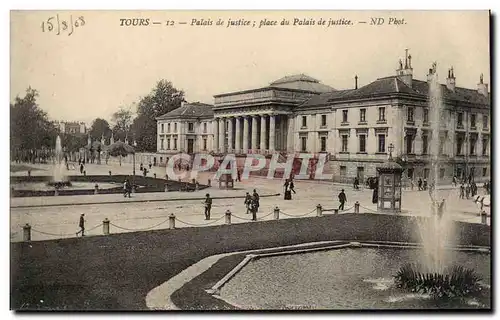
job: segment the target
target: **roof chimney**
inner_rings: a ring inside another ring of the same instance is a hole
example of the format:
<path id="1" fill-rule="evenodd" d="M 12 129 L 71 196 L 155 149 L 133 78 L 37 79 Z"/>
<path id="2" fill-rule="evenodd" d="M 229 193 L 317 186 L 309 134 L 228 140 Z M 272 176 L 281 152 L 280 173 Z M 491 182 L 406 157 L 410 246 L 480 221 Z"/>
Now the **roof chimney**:
<path id="1" fill-rule="evenodd" d="M 181 107 L 184 107 L 186 103 L 185 99 L 184 101 L 183 99 L 181 102 Z"/>
<path id="2" fill-rule="evenodd" d="M 413 70 L 411 65 L 411 61 L 412 57 L 408 53 L 408 49 L 405 49 L 405 62 L 403 67 L 403 62 L 401 58 L 399 61 L 399 67 L 396 71 L 397 73 L 397 77 L 408 86 L 412 88 L 412 80 Z"/>
<path id="3" fill-rule="evenodd" d="M 481 74 L 480 77 L 480 83 L 478 85 L 478 92 L 485 96 L 488 96 L 488 84 L 485 84 L 483 81 L 483 74 Z"/>
<path id="4" fill-rule="evenodd" d="M 455 90 L 456 79 L 455 79 L 453 67 L 451 67 L 448 71 L 448 76 L 446 80 L 446 85 L 448 89 L 448 90 L 452 91 L 456 91 Z"/>
<path id="5" fill-rule="evenodd" d="M 355 75 L 355 89 L 358 89 L 358 77 L 359 76 Z"/>

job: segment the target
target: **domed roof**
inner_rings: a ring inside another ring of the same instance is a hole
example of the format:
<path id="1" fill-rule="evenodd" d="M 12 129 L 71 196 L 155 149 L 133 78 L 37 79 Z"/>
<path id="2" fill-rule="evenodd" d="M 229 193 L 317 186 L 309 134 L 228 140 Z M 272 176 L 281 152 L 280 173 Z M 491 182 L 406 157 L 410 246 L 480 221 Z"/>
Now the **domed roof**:
<path id="1" fill-rule="evenodd" d="M 283 77 L 270 83 L 269 87 L 274 88 L 283 88 L 288 89 L 308 91 L 318 93 L 322 93 L 336 91 L 333 87 L 323 84 L 318 80 L 307 75 L 303 74 L 296 74 Z"/>
<path id="2" fill-rule="evenodd" d="M 389 160 L 385 162 L 379 167 L 377 167 L 377 171 L 381 172 L 396 171 L 403 171 L 403 167 L 396 162 L 391 159 L 389 159 Z"/>

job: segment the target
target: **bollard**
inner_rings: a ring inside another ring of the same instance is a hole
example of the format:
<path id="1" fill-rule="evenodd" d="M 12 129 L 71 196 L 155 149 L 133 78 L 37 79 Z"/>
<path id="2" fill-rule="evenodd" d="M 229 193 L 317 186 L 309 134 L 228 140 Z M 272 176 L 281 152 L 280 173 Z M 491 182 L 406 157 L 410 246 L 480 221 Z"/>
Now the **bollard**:
<path id="1" fill-rule="evenodd" d="M 211 178 L 210 180 L 209 178 L 207 183 L 210 188 L 211 186 Z"/>
<path id="2" fill-rule="evenodd" d="M 112 176 L 112 171 L 109 171 L 109 176 Z"/>
<path id="3" fill-rule="evenodd" d="M 57 187 L 56 189 L 55 187 L 54 196 L 58 196 L 59 194 Z"/>
<path id="4" fill-rule="evenodd" d="M 99 189 L 98 184 L 95 184 L 95 185 L 94 189 L 95 187 L 94 194 L 97 195 L 98 193 L 98 187 Z"/>
<path id="5" fill-rule="evenodd" d="M 28 177 L 31 177 L 31 170 L 28 170 Z"/>
<path id="6" fill-rule="evenodd" d="M 280 210 L 278 206 L 277 205 L 274 209 L 274 219 L 277 220 L 279 219 L 279 214 Z"/>
<path id="7" fill-rule="evenodd" d="M 173 214 L 172 213 L 169 217 L 169 229 L 175 229 L 175 215 Z"/>
<path id="8" fill-rule="evenodd" d="M 196 183 L 196 179 L 193 178 L 192 180 L 192 184 L 195 184 Z"/>
<path id="9" fill-rule="evenodd" d="M 481 223 L 483 224 L 487 224 L 487 215 L 485 211 L 482 211 L 481 214 Z"/>
<path id="10" fill-rule="evenodd" d="M 356 201 L 354 207 L 354 212 L 355 214 L 359 214 L 359 209 L 360 205 L 358 201 Z"/>
<path id="11" fill-rule="evenodd" d="M 321 217 L 322 215 L 322 207 L 319 203 L 316 208 L 317 213 L 317 217 Z"/>
<path id="12" fill-rule="evenodd" d="M 197 181 L 195 184 L 195 190 L 198 191 L 199 189 L 199 184 Z"/>
<path id="13" fill-rule="evenodd" d="M 338 214 L 339 213 L 339 209 L 334 209 L 334 214 Z"/>
<path id="14" fill-rule="evenodd" d="M 86 170 L 83 171 L 84 176 L 86 176 Z"/>
<path id="15" fill-rule="evenodd" d="M 107 217 L 106 219 L 105 217 L 105 220 L 103 220 L 103 233 L 104 235 L 108 235 L 110 234 L 109 230 L 110 222 Z"/>
<path id="16" fill-rule="evenodd" d="M 156 180 L 156 173 L 154 173 L 154 177 Z"/>
<path id="17" fill-rule="evenodd" d="M 170 191 L 168 189 L 168 184 L 165 184 L 165 192 L 166 192 Z"/>
<path id="18" fill-rule="evenodd" d="M 168 182 L 169 179 L 168 174 L 167 176 L 166 174 L 165 178 Z"/>
<path id="19" fill-rule="evenodd" d="M 27 222 L 25 226 L 23 226 L 23 241 L 28 242 L 26 241 L 31 241 L 31 227 Z"/>
<path id="20" fill-rule="evenodd" d="M 231 223 L 231 214 L 230 210 L 227 210 L 225 214 L 225 223 L 228 225 L 232 224 Z"/>

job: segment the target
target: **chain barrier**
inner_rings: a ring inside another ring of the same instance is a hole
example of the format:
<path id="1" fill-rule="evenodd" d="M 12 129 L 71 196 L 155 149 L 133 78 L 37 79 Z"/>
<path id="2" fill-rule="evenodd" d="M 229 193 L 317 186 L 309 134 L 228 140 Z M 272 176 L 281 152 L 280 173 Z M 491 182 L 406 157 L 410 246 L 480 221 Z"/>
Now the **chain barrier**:
<path id="1" fill-rule="evenodd" d="M 261 219 L 266 218 L 267 217 L 275 213 L 274 212 L 273 210 L 272 212 L 271 212 L 264 216 L 258 218 Z"/>
<path id="2" fill-rule="evenodd" d="M 365 207 L 360 205 L 360 207 L 364 209 L 374 213 L 378 213 L 378 211 Z"/>
<path id="3" fill-rule="evenodd" d="M 119 229 L 130 231 L 144 231 L 152 229 L 161 225 L 168 221 L 169 220 L 167 217 L 167 219 L 159 223 L 147 228 L 134 229 L 130 228 L 121 227 L 110 222 L 110 226 L 111 225 Z"/>
<path id="4" fill-rule="evenodd" d="M 312 213 L 316 212 L 316 208 L 311 211 L 305 214 L 297 215 L 292 215 L 288 214 L 283 211 L 280 210 L 280 214 L 281 213 L 286 216 L 291 217 L 304 217 Z"/>
<path id="5" fill-rule="evenodd" d="M 231 214 L 232 217 L 235 217 L 239 219 L 249 221 L 253 221 L 253 219 L 249 218 L 245 218 L 238 216 L 234 214 Z"/>
<path id="6" fill-rule="evenodd" d="M 354 208 L 354 205 L 348 208 L 343 210 L 339 210 L 338 212 L 339 214 L 342 213 L 348 213 L 346 212 Z M 332 209 L 322 209 L 323 214 L 325 212 L 331 212 L 339 209 L 334 208 Z"/>
<path id="7" fill-rule="evenodd" d="M 75 235 L 81 231 L 79 230 L 76 232 L 69 234 L 57 234 L 41 231 L 37 230 L 33 228 L 31 228 L 31 231 L 46 235 L 62 237 L 67 237 Z M 102 223 L 90 229 L 84 231 L 89 232 L 103 225 L 102 224 Z"/>
<path id="8" fill-rule="evenodd" d="M 179 219 L 176 216 L 176 220 L 180 222 L 181 223 L 192 226 L 205 226 L 210 225 L 219 221 L 224 218 L 226 217 L 224 216 L 222 216 L 216 220 L 212 220 L 212 221 L 206 223 L 200 224 L 189 223 Z"/>

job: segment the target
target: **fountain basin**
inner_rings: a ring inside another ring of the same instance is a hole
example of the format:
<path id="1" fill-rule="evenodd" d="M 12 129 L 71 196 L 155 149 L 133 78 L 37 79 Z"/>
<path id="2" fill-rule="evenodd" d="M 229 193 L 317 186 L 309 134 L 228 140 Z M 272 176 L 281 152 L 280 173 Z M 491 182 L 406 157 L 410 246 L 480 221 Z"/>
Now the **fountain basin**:
<path id="1" fill-rule="evenodd" d="M 296 254 L 272 256 L 253 259 L 218 290 L 218 295 L 228 303 L 242 309 L 340 309 L 344 310 L 375 309 L 443 309 L 482 308 L 487 309 L 491 307 L 490 281 L 490 254 L 479 252 L 453 251 L 454 258 L 450 263 L 474 269 L 484 280 L 484 290 L 482 295 L 460 300 L 445 299 L 439 300 L 428 295 L 411 293 L 396 287 L 393 277 L 401 266 L 408 262 L 418 262 L 422 253 L 420 248 L 350 248 Z"/>

